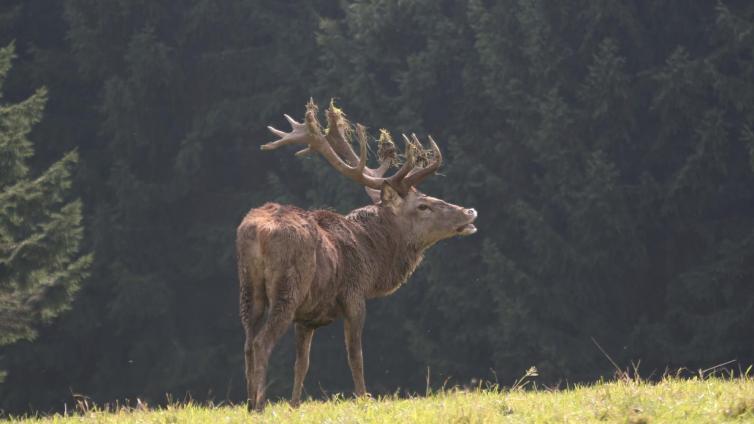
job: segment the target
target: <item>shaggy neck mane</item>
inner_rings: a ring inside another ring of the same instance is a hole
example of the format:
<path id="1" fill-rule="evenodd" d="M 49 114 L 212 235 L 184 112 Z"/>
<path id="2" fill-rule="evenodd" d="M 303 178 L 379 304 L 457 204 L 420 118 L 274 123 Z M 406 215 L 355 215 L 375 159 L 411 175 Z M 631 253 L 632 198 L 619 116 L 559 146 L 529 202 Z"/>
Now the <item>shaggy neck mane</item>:
<path id="1" fill-rule="evenodd" d="M 364 290 L 364 294 L 368 297 L 375 297 L 388 295 L 398 289 L 412 274 L 421 261 L 425 248 L 418 245 L 401 232 L 395 222 L 395 217 L 390 210 L 373 205 L 354 210 L 345 217 L 355 244 L 345 243 L 342 247 L 340 252 L 346 262 L 345 266 L 355 271 L 360 271 L 360 275 L 356 276 L 361 282 L 356 284 L 360 285 Z M 355 284 L 355 282 L 343 282 L 347 284 Z"/>

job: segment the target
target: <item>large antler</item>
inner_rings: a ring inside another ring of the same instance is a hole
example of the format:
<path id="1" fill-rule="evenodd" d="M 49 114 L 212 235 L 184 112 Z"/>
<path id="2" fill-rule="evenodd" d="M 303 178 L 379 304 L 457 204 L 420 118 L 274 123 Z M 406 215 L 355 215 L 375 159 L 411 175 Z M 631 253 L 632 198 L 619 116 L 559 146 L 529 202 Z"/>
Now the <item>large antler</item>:
<path id="1" fill-rule="evenodd" d="M 308 154 L 317 151 L 337 170 L 345 176 L 368 188 L 379 190 L 387 183 L 402 195 L 406 194 L 440 167 L 442 160 L 441 152 L 430 135 L 429 139 L 432 149 L 433 161 L 423 167 L 416 166 L 417 156 L 426 156 L 426 152 L 416 136 L 412 134 L 411 139 L 403 135 L 406 146 L 405 151 L 405 163 L 390 177 L 382 177 L 388 169 L 397 159 L 393 149 L 380 153 L 380 166 L 376 168 L 366 167 L 367 153 L 367 136 L 365 127 L 360 124 L 356 124 L 356 134 L 361 148 L 358 157 L 348 141 L 350 128 L 341 111 L 332 104 L 326 112 L 328 125 L 325 135 L 317 118 L 317 106 L 310 100 L 307 106 L 304 122 L 299 123 L 288 115 L 284 115 L 293 129 L 288 133 L 272 127 L 267 128 L 280 139 L 261 145 L 261 150 L 270 150 L 291 144 L 306 145 L 296 155 Z M 385 145 L 392 145 L 389 134 L 383 130 L 380 137 L 380 149 Z"/>

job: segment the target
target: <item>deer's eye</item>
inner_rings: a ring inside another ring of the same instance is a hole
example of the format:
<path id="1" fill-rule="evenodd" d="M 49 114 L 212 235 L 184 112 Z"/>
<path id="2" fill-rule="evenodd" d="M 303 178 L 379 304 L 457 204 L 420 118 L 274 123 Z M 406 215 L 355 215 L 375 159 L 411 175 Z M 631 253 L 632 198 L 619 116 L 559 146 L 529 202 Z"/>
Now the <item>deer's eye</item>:
<path id="1" fill-rule="evenodd" d="M 423 211 L 428 210 L 430 210 L 430 208 L 429 206 L 425 204 L 422 204 L 418 206 L 418 209 Z"/>

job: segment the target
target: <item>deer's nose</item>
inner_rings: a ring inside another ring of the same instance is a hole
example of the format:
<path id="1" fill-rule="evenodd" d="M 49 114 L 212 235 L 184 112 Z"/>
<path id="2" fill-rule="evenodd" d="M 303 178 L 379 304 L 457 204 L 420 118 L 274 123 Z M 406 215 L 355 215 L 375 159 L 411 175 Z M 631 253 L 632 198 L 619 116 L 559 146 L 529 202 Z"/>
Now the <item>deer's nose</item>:
<path id="1" fill-rule="evenodd" d="M 477 216 L 477 211 L 473 208 L 468 208 L 470 209 L 466 209 L 465 212 L 466 214 L 474 218 L 478 217 Z"/>

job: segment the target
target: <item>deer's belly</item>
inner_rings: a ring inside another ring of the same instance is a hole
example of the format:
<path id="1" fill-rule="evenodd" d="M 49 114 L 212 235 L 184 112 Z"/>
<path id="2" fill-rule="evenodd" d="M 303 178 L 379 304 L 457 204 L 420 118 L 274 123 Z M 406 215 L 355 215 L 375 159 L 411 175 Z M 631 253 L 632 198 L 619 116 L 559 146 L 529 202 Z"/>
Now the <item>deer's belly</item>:
<path id="1" fill-rule="evenodd" d="M 306 302 L 299 307 L 295 315 L 294 321 L 305 326 L 314 328 L 324 326 L 331 323 L 342 316 L 342 311 L 335 298 L 330 301 Z"/>
<path id="2" fill-rule="evenodd" d="M 319 311 L 308 313 L 297 314 L 294 321 L 308 327 L 315 328 L 325 326 L 331 323 L 341 316 L 341 314 L 333 310 L 325 312 Z"/>

